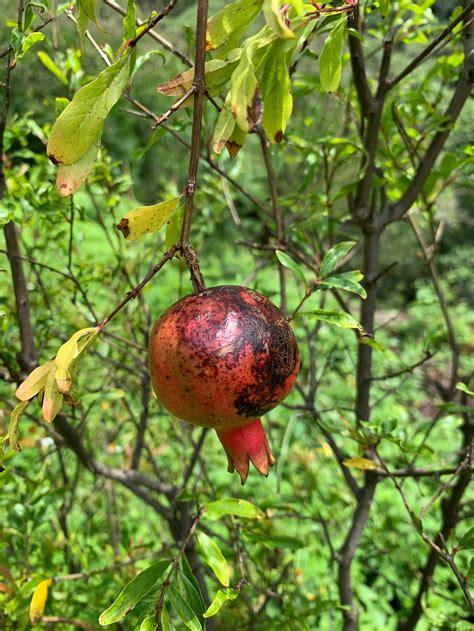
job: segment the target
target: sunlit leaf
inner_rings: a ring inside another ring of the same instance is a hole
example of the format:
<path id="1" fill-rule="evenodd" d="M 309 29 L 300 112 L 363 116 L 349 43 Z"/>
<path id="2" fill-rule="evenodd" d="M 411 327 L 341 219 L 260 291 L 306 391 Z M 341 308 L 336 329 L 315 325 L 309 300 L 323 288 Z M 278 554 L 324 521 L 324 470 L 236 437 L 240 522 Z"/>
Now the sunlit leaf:
<path id="1" fill-rule="evenodd" d="M 47 378 L 49 373 L 54 367 L 54 363 L 52 360 L 34 369 L 22 383 L 15 393 L 17 398 L 22 401 L 26 401 L 31 399 L 36 395 L 45 387 Z"/>
<path id="2" fill-rule="evenodd" d="M 249 519 L 255 519 L 262 518 L 264 515 L 260 508 L 245 500 L 233 498 L 222 498 L 222 499 L 211 502 L 203 506 L 205 512 L 205 516 L 210 519 L 218 519 L 225 515 L 232 515 Z"/>
<path id="3" fill-rule="evenodd" d="M 47 422 L 51 423 L 61 409 L 63 401 L 62 395 L 59 391 L 55 375 L 55 371 L 51 370 L 48 375 L 45 386 L 42 405 L 43 418 Z"/>
<path id="4" fill-rule="evenodd" d="M 331 273 L 336 266 L 338 262 L 344 258 L 353 248 L 356 242 L 350 241 L 345 242 L 341 242 L 332 247 L 324 256 L 320 268 L 320 274 L 322 278 Z"/>
<path id="5" fill-rule="evenodd" d="M 164 604 L 163 606 L 160 613 L 160 615 L 161 631 L 173 631 L 166 607 Z"/>
<path id="6" fill-rule="evenodd" d="M 140 631 L 154 631 L 158 629 L 158 626 L 156 622 L 156 618 L 154 614 L 144 618 L 140 625 L 139 630 Z"/>
<path id="7" fill-rule="evenodd" d="M 268 25 L 279 37 L 288 39 L 296 37 L 294 34 L 285 22 L 280 9 L 283 3 L 278 0 L 263 0 L 263 11 L 266 22 Z"/>
<path id="8" fill-rule="evenodd" d="M 211 50 L 229 42 L 237 40 L 259 13 L 263 0 L 237 0 L 236 2 L 228 3 L 219 11 L 209 19 L 207 24 L 206 49 Z"/>
<path id="9" fill-rule="evenodd" d="M 138 207 L 127 213 L 121 220 L 117 227 L 127 240 L 136 240 L 147 234 L 157 231 L 168 222 L 176 211 L 180 197 L 175 197 L 163 202 L 149 206 Z"/>
<path id="10" fill-rule="evenodd" d="M 16 59 L 22 59 L 31 47 L 36 43 L 40 41 L 43 41 L 45 37 L 44 33 L 32 32 L 26 36 L 22 43 L 20 51 L 16 55 Z"/>
<path id="11" fill-rule="evenodd" d="M 228 588 L 223 590 L 219 589 L 213 600 L 204 614 L 204 618 L 208 618 L 214 616 L 221 609 L 225 602 L 229 600 L 235 600 L 239 593 L 238 589 Z"/>
<path id="12" fill-rule="evenodd" d="M 99 616 L 99 623 L 102 625 L 107 625 L 118 622 L 124 618 L 128 612 L 132 610 L 151 590 L 155 586 L 166 570 L 170 563 L 169 559 L 158 562 L 135 576 L 120 593 L 114 603 Z"/>
<path id="13" fill-rule="evenodd" d="M 325 277 L 323 282 L 319 286 L 322 287 L 336 288 L 355 293 L 365 299 L 366 297 L 366 291 L 355 278 L 361 279 L 362 275 L 358 272 L 345 272 L 347 273 L 342 273 L 335 276 L 331 276 Z"/>
<path id="14" fill-rule="evenodd" d="M 124 30 L 124 34 L 125 40 L 130 40 L 136 36 L 136 17 L 135 0 L 128 0 L 127 5 L 127 11 L 126 15 L 123 20 Z"/>
<path id="15" fill-rule="evenodd" d="M 94 339 L 98 333 L 98 328 L 94 327 L 89 327 L 78 331 L 65 343 L 61 346 L 54 361 L 56 373 L 56 379 L 59 390 L 63 394 L 69 392 L 72 385 L 73 370 L 78 359 L 82 353 Z"/>
<path id="16" fill-rule="evenodd" d="M 342 462 L 346 467 L 355 468 L 363 470 L 377 470 L 378 466 L 375 462 L 369 459 L 361 457 L 352 458 L 346 459 Z"/>
<path id="17" fill-rule="evenodd" d="M 197 537 L 200 548 L 206 563 L 213 571 L 219 580 L 225 587 L 229 587 L 230 577 L 230 569 L 227 562 L 218 546 L 209 536 L 202 532 Z"/>
<path id="18" fill-rule="evenodd" d="M 299 312 L 299 316 L 307 319 L 324 321 L 341 328 L 352 329 L 356 329 L 362 332 L 362 327 L 358 321 L 352 316 L 349 313 L 341 311 L 335 311 L 320 309 L 314 309 L 310 311 Z"/>
<path id="19" fill-rule="evenodd" d="M 327 92 L 333 92 L 337 90 L 341 79 L 342 71 L 342 48 L 344 32 L 346 24 L 346 18 L 344 17 L 338 21 L 333 29 L 328 36 L 323 47 L 320 58 L 320 79 L 323 89 Z"/>
<path id="20" fill-rule="evenodd" d="M 460 391 L 464 392 L 466 394 L 470 397 L 474 398 L 474 391 L 469 390 L 469 388 L 464 383 L 460 382 L 456 384 L 456 388 Z"/>
<path id="21" fill-rule="evenodd" d="M 37 624 L 43 616 L 48 596 L 49 587 L 52 582 L 52 579 L 43 579 L 36 587 L 30 603 L 29 614 L 29 620 L 32 625 Z"/>
<path id="22" fill-rule="evenodd" d="M 80 89 L 53 125 L 48 142 L 47 154 L 54 163 L 73 164 L 79 160 L 101 136 L 105 119 L 112 108 L 122 95 L 127 84 L 130 56 L 126 55 L 114 64 L 107 68 L 93 81 Z"/>

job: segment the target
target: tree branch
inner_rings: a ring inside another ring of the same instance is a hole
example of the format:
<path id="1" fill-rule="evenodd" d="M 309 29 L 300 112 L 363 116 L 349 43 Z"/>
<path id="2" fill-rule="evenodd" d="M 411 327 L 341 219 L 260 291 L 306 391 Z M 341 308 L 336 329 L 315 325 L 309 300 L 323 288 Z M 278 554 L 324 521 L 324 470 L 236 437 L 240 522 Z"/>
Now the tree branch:
<path id="1" fill-rule="evenodd" d="M 434 136 L 419 164 L 418 169 L 409 186 L 399 200 L 389 208 L 387 223 L 400 219 L 411 207 L 421 192 L 426 181 L 451 132 L 452 128 L 459 116 L 466 102 L 470 95 L 474 78 L 474 47 L 473 36 L 474 32 L 473 23 L 473 3 L 466 3 L 465 20 L 470 22 L 464 33 L 464 65 L 461 77 L 454 92 L 445 114 L 445 121 L 442 127 Z"/>

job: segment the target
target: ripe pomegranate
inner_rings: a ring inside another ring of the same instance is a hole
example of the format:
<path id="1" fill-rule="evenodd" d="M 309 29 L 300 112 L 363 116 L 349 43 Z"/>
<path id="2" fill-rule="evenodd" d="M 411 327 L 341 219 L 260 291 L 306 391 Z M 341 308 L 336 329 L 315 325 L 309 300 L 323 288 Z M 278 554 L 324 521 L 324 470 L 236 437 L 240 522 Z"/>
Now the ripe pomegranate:
<path id="1" fill-rule="evenodd" d="M 295 337 L 285 317 L 274 304 L 258 292 L 240 286 L 219 286 L 207 289 L 198 294 L 185 297 L 170 307 L 156 323 L 151 334 L 149 348 L 149 359 L 152 384 L 158 399 L 175 416 L 190 423 L 215 429 L 228 457 L 228 472 L 238 470 L 243 485 L 247 478 L 250 460 L 261 474 L 268 475 L 269 467 L 275 462 L 259 417 L 284 400 L 294 384 L 299 368 L 299 353 Z"/>

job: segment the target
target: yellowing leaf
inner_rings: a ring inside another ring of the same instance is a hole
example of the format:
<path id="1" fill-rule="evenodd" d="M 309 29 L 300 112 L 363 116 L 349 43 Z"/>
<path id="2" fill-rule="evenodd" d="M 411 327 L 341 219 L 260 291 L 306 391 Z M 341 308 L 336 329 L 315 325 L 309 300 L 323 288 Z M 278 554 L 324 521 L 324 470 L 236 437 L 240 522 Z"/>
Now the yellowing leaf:
<path id="1" fill-rule="evenodd" d="M 54 163 L 71 164 L 76 162 L 100 139 L 105 119 L 112 108 L 122 95 L 127 84 L 130 61 L 130 55 L 126 55 L 99 74 L 97 78 L 80 89 L 56 121 L 52 128 L 48 143 L 47 154 Z"/>
<path id="2" fill-rule="evenodd" d="M 50 361 L 38 367 L 32 371 L 19 387 L 16 392 L 16 396 L 19 400 L 24 401 L 30 400 L 42 390 L 45 386 L 48 374 L 53 369 L 53 361 Z"/>
<path id="3" fill-rule="evenodd" d="M 369 459 L 361 457 L 354 458 L 350 458 L 343 461 L 343 463 L 346 467 L 350 467 L 359 469 L 364 470 L 377 470 L 378 468 L 377 464 L 373 461 Z"/>
<path id="4" fill-rule="evenodd" d="M 100 139 L 97 139 L 80 159 L 72 164 L 68 165 L 61 164 L 59 167 L 56 182 L 56 186 L 60 196 L 65 197 L 75 193 L 85 181 L 94 166 L 100 146 Z"/>
<path id="5" fill-rule="evenodd" d="M 98 329 L 94 327 L 89 327 L 77 331 L 66 343 L 62 345 L 58 352 L 54 361 L 55 365 L 55 376 L 59 392 L 64 394 L 69 392 L 72 385 L 72 373 L 75 363 L 80 355 L 92 341 L 98 333 Z"/>
<path id="6" fill-rule="evenodd" d="M 205 75 L 206 87 L 211 95 L 217 95 L 222 91 L 235 68 L 236 68 L 242 53 L 242 49 L 233 49 L 225 59 L 214 59 L 205 63 Z M 178 75 L 172 79 L 164 83 L 157 86 L 157 91 L 162 94 L 168 96 L 183 96 L 191 89 L 194 76 L 194 67 Z M 189 99 L 184 102 L 188 105 Z"/>
<path id="7" fill-rule="evenodd" d="M 29 610 L 29 620 L 32 625 L 37 624 L 43 616 L 48 596 L 49 585 L 52 583 L 52 579 L 45 579 L 38 584 L 33 594 Z"/>
<path id="8" fill-rule="evenodd" d="M 17 451 L 21 451 L 18 443 L 19 435 L 19 421 L 24 411 L 31 401 L 27 400 L 25 401 L 21 401 L 14 409 L 11 414 L 11 418 L 9 427 L 8 432 L 9 443 L 11 448 Z"/>
<path id="9" fill-rule="evenodd" d="M 167 250 L 177 243 L 180 239 L 184 214 L 184 209 L 182 206 L 178 211 L 173 214 L 171 218 L 167 223 L 166 229 L 165 244 Z"/>
<path id="10" fill-rule="evenodd" d="M 212 140 L 212 149 L 218 154 L 220 154 L 233 132 L 236 125 L 236 122 L 230 108 L 231 104 L 230 93 L 229 91 L 224 105 L 219 114 L 216 123 Z"/>
<path id="11" fill-rule="evenodd" d="M 258 88 L 257 73 L 270 50 L 270 44 L 276 40 L 275 36 L 268 27 L 264 27 L 259 33 L 248 39 L 243 49 L 239 63 L 232 75 L 230 86 L 230 96 L 231 110 L 240 128 L 247 133 L 251 131 L 260 123 L 262 111 L 262 104 L 260 92 Z"/>
<path id="12" fill-rule="evenodd" d="M 287 39 L 291 39 L 295 37 L 295 35 L 287 25 L 284 20 L 280 10 L 282 3 L 280 0 L 264 0 L 263 5 L 263 11 L 267 25 L 280 37 Z"/>
<path id="13" fill-rule="evenodd" d="M 228 4 L 209 19 L 207 24 L 206 45 L 206 50 L 212 50 L 221 46 L 229 41 L 233 42 L 237 41 L 246 29 L 259 13 L 262 4 L 262 0 L 239 0 Z"/>
<path id="14" fill-rule="evenodd" d="M 55 376 L 55 371 L 50 371 L 46 382 L 42 405 L 43 417 L 45 421 L 51 423 L 59 412 L 62 406 L 62 402 L 63 398 L 59 391 Z"/>
<path id="15" fill-rule="evenodd" d="M 139 207 L 126 214 L 117 226 L 127 240 L 136 240 L 147 234 L 157 231 L 167 222 L 168 222 L 175 212 L 180 198 L 176 197 L 155 205 Z"/>

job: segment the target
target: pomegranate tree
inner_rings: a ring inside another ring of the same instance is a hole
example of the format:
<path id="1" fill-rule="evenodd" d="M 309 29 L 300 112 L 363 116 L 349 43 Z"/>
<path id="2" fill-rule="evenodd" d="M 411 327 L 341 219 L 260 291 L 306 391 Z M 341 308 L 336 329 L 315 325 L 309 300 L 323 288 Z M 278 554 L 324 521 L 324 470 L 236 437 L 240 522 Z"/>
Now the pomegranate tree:
<path id="1" fill-rule="evenodd" d="M 263 475 L 268 475 L 269 468 L 275 462 L 259 417 L 284 400 L 294 384 L 299 368 L 299 353 L 295 337 L 285 317 L 273 303 L 256 291 L 238 286 L 217 286 L 183 298 L 170 307 L 156 323 L 150 336 L 149 359 L 153 388 L 159 400 L 173 415 L 192 424 L 214 428 L 227 453 L 229 472 L 238 471 L 243 485 L 246 481 L 250 460 Z"/>

